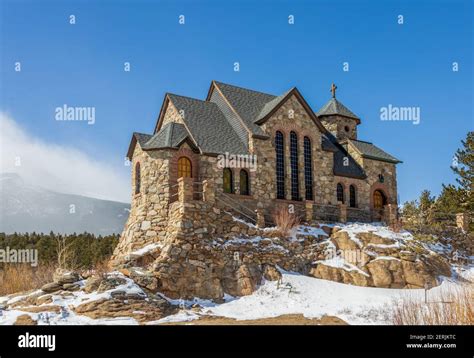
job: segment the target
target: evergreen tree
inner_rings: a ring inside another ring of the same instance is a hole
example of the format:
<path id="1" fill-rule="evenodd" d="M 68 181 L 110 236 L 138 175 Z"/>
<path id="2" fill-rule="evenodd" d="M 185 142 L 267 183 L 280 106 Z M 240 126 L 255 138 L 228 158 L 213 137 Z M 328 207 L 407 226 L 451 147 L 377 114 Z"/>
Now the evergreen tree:
<path id="1" fill-rule="evenodd" d="M 419 203 L 419 212 L 420 218 L 423 224 L 427 224 L 431 222 L 433 217 L 433 208 L 435 201 L 435 197 L 431 196 L 431 192 L 428 190 L 423 190 L 420 196 Z"/>
<path id="2" fill-rule="evenodd" d="M 469 131 L 465 140 L 461 140 L 462 146 L 456 152 L 453 164 L 451 167 L 454 172 L 457 176 L 456 180 L 460 187 L 462 195 L 461 200 L 462 208 L 470 212 L 474 212 L 474 196 L 473 192 L 474 186 L 474 131 Z"/>

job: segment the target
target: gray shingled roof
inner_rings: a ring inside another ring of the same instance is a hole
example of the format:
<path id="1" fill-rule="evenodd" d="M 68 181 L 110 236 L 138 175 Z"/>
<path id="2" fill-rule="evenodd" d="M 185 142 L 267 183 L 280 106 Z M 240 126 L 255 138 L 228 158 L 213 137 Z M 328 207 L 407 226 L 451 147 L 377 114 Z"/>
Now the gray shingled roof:
<path id="1" fill-rule="evenodd" d="M 191 138 L 187 130 L 183 124 L 171 122 L 163 126 L 159 132 L 154 135 L 143 145 L 140 145 L 145 149 L 173 148 L 177 148 L 187 137 Z"/>
<path id="2" fill-rule="evenodd" d="M 236 112 L 253 134 L 264 136 L 266 135 L 261 128 L 256 124 L 254 122 L 259 119 L 260 114 L 267 103 L 275 99 L 276 96 L 269 94 L 255 91 L 215 81 L 216 85 Z"/>
<path id="3" fill-rule="evenodd" d="M 334 151 L 333 162 L 333 171 L 335 175 L 362 179 L 366 179 L 366 174 L 362 167 L 349 155 L 347 151 L 337 140 L 330 132 L 322 135 L 322 144 L 323 150 Z"/>
<path id="4" fill-rule="evenodd" d="M 354 140 L 349 140 L 349 141 L 363 157 L 371 159 L 393 163 L 401 163 L 401 161 L 387 153 L 373 144 L 369 142 Z"/>
<path id="5" fill-rule="evenodd" d="M 142 133 L 134 132 L 133 135 L 137 141 L 138 143 L 139 141 L 140 146 L 143 146 L 150 138 L 151 140 L 152 135 Z"/>
<path id="6" fill-rule="evenodd" d="M 270 101 L 266 103 L 257 117 L 254 121 L 256 122 L 268 115 L 275 107 L 279 105 L 282 100 L 295 88 L 291 88 L 291 89 L 279 96 L 274 98 Z"/>
<path id="7" fill-rule="evenodd" d="M 333 141 L 336 139 L 333 140 L 328 137 L 333 135 L 330 134 L 326 135 L 327 134 L 322 134 L 322 148 L 323 150 L 335 152 L 338 151 L 338 150 L 335 144 L 333 144 Z"/>
<path id="8" fill-rule="evenodd" d="M 191 98 L 173 94 L 166 94 L 178 111 L 183 111 L 183 124 L 177 123 L 169 123 L 165 125 L 154 135 L 134 133 L 129 149 L 128 156 L 132 154 L 134 146 L 138 142 L 145 149 L 176 148 L 187 138 L 199 148 L 203 154 L 219 154 L 227 152 L 234 154 L 247 154 L 248 128 L 252 134 L 266 136 L 256 121 L 265 118 L 274 108 L 278 106 L 293 88 L 279 96 L 272 95 L 214 81 L 220 92 L 214 91 L 206 101 Z M 348 141 L 341 143 L 328 131 L 323 130 L 322 137 L 322 150 L 334 152 L 334 165 L 333 170 L 335 175 L 364 179 L 366 175 L 364 171 L 354 159 L 347 152 Z M 350 142 L 363 157 L 394 163 L 399 163 L 400 161 L 369 142 L 350 140 Z M 358 117 L 333 97 L 316 115 L 320 116 L 336 114 L 355 119 L 359 121 Z M 346 157 L 349 165 L 344 165 Z"/>
<path id="9" fill-rule="evenodd" d="M 364 179 L 367 177 L 364 171 L 359 165 L 347 152 L 340 148 L 333 154 L 334 156 L 333 171 L 335 175 L 342 176 Z"/>
<path id="10" fill-rule="evenodd" d="M 135 132 L 132 135 L 132 139 L 129 145 L 126 158 L 127 157 L 130 161 L 132 158 L 133 151 L 137 142 L 142 146 L 152 137 L 152 135 Z"/>
<path id="11" fill-rule="evenodd" d="M 215 103 L 172 94 L 168 94 L 171 101 L 178 111 L 184 111 L 183 120 L 192 137 L 203 153 L 214 154 L 219 154 L 227 152 L 234 154 L 244 154 L 248 152 L 244 144 Z"/>
<path id="12" fill-rule="evenodd" d="M 339 101 L 335 98 L 331 98 L 317 113 L 317 116 L 338 115 L 347 117 L 359 120 L 360 122 L 360 118 L 358 117 Z"/>

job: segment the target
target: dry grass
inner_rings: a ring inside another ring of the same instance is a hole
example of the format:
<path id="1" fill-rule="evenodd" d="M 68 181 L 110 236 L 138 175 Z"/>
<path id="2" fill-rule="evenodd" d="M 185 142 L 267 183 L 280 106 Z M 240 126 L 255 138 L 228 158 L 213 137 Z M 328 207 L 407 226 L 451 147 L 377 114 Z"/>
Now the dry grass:
<path id="1" fill-rule="evenodd" d="M 273 220 L 280 234 L 286 237 L 290 234 L 291 230 L 300 224 L 301 220 L 297 215 L 291 212 L 288 208 L 284 207 L 278 207 L 273 213 Z"/>
<path id="2" fill-rule="evenodd" d="M 428 294 L 428 303 L 417 301 L 413 299 L 406 299 L 395 305 L 393 315 L 393 323 L 396 325 L 474 325 L 474 283 L 463 284 L 456 288 L 449 291 L 442 292 L 434 297 Z"/>
<path id="3" fill-rule="evenodd" d="M 0 295 L 6 295 L 22 291 L 37 289 L 48 282 L 52 282 L 55 269 L 53 265 L 40 265 L 37 267 L 32 267 L 28 264 L 5 264 L 1 270 L 0 268 Z"/>

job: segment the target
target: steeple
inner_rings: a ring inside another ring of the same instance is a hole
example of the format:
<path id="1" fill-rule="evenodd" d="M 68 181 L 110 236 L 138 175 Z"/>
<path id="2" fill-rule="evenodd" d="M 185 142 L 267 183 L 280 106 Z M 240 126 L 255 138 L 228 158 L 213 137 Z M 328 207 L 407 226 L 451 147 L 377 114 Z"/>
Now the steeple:
<path id="1" fill-rule="evenodd" d="M 332 98 L 316 113 L 323 125 L 339 140 L 350 139 L 357 139 L 357 125 L 361 123 L 360 118 L 351 111 L 336 98 L 336 91 L 338 87 L 333 82 L 330 89 L 332 94 Z"/>

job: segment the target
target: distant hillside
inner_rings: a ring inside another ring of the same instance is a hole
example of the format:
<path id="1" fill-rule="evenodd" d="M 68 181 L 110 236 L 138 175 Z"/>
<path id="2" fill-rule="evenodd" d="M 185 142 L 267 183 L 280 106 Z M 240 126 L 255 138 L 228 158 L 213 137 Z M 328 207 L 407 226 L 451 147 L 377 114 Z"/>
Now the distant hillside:
<path id="1" fill-rule="evenodd" d="M 0 232 L 10 233 L 15 232 L 43 232 L 48 233 L 52 231 L 65 234 L 87 232 L 99 235 L 106 235 L 114 233 L 121 233 L 129 214 L 130 204 L 97 199 L 78 195 L 64 194 L 25 184 L 21 177 L 16 174 L 4 173 L 0 176 Z"/>

